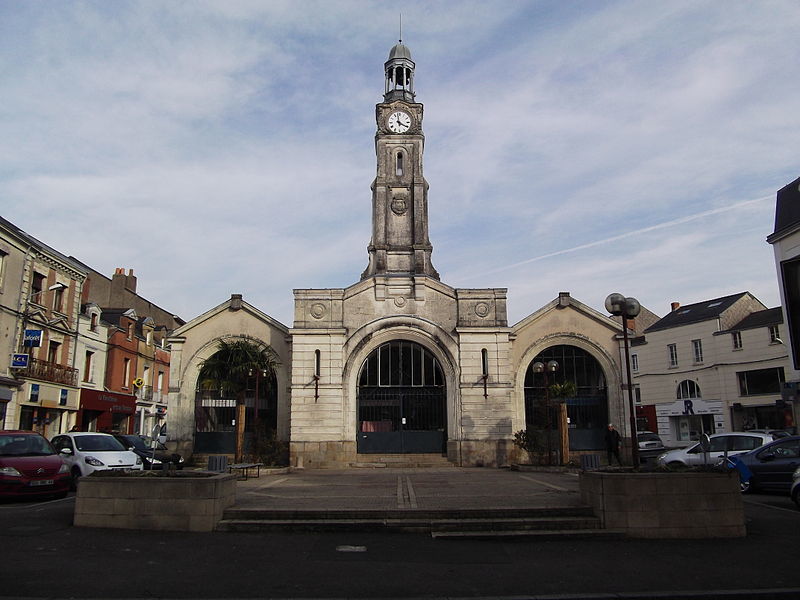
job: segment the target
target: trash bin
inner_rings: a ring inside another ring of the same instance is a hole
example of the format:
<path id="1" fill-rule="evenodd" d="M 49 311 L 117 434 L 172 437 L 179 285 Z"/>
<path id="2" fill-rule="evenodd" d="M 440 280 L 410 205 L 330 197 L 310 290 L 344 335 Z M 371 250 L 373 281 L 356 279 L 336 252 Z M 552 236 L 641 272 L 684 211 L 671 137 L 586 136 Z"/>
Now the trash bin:
<path id="1" fill-rule="evenodd" d="M 228 457 L 225 455 L 212 455 L 208 457 L 208 471 L 217 472 L 225 472 L 227 469 L 228 461 Z"/>
<path id="2" fill-rule="evenodd" d="M 600 459 L 599 455 L 593 454 L 585 454 L 580 457 L 581 470 L 589 470 L 598 469 L 600 466 Z"/>

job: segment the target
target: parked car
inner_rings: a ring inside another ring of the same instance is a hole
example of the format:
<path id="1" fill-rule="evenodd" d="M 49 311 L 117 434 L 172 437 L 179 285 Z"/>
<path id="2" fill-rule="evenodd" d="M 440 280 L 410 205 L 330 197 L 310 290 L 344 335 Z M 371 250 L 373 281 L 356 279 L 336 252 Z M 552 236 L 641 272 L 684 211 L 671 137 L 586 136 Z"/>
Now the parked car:
<path id="1" fill-rule="evenodd" d="M 748 482 L 743 483 L 743 491 L 749 491 L 754 489 L 777 490 L 788 491 L 791 487 L 793 474 L 800 465 L 800 436 L 792 436 L 788 437 L 781 437 L 774 441 L 756 449 L 736 456 L 737 460 L 745 464 L 753 475 Z"/>
<path id="2" fill-rule="evenodd" d="M 798 508 L 800 508 L 800 468 L 795 470 L 793 475 L 791 488 L 790 495 L 793 500 Z"/>
<path id="3" fill-rule="evenodd" d="M 640 450 L 664 450 L 664 445 L 660 437 L 656 433 L 648 431 L 639 431 L 637 435 L 638 446 Z"/>
<path id="4" fill-rule="evenodd" d="M 155 455 L 153 452 L 152 440 L 138 435 L 119 434 L 114 436 L 119 441 L 127 448 L 132 450 L 142 459 L 144 469 L 163 469 L 165 465 L 174 464 L 177 469 L 183 469 L 184 459 L 178 453 L 169 453 L 164 445 L 156 441 Z"/>
<path id="5" fill-rule="evenodd" d="M 752 450 L 772 441 L 774 437 L 770 434 L 746 432 L 731 432 L 727 433 L 714 434 L 710 436 L 710 444 L 707 454 L 708 464 L 717 464 L 726 453 L 731 456 Z M 702 465 L 706 459 L 706 454 L 699 442 L 686 448 L 672 450 L 660 455 L 657 463 L 662 466 L 681 467 Z"/>
<path id="6" fill-rule="evenodd" d="M 142 459 L 136 454 L 125 447 L 110 434 L 93 432 L 72 432 L 55 436 L 51 443 L 62 456 L 69 466 L 73 479 L 90 474 L 99 470 L 141 470 L 143 466 Z"/>
<path id="7" fill-rule="evenodd" d="M 16 497 L 49 496 L 64 497 L 68 493 L 71 479 L 69 467 L 45 438 L 38 433 L 31 431 L 10 431 L 0 431 L 0 497 Z"/>

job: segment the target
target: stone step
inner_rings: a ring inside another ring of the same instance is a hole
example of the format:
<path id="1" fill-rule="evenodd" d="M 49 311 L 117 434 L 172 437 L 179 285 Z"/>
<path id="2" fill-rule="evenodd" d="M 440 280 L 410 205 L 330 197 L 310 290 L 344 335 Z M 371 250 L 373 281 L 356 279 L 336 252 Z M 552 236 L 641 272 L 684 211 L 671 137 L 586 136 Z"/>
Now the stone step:
<path id="1" fill-rule="evenodd" d="M 224 519 L 218 524 L 217 530 L 222 531 L 251 532 L 298 531 L 401 531 L 430 533 L 435 537 L 451 537 L 471 535 L 477 537 L 499 536 L 505 532 L 512 536 L 520 536 L 522 532 L 544 531 L 549 532 L 570 532 L 596 530 L 600 529 L 599 519 L 569 518 L 524 519 L 500 519 L 434 520 L 423 518 L 367 519 L 362 518 L 340 519 L 326 519 L 256 520 L 248 519 L 244 520 Z"/>
<path id="2" fill-rule="evenodd" d="M 353 468 L 435 468 L 444 467 L 448 468 L 455 467 L 455 464 L 449 461 L 446 456 L 437 454 L 363 454 L 359 456 L 359 460 L 348 465 Z"/>
<path id="3" fill-rule="evenodd" d="M 316 521 L 335 520 L 384 520 L 423 519 L 429 521 L 440 521 L 457 520 L 461 521 L 495 519 L 512 519 L 595 518 L 592 509 L 586 506 L 559 507 L 553 508 L 484 508 L 454 509 L 281 509 L 255 508 L 238 508 L 234 506 L 225 510 L 223 514 L 223 520 L 291 521 L 296 520 Z"/>
<path id="4" fill-rule="evenodd" d="M 490 531 L 471 531 L 467 530 L 457 531 L 431 531 L 431 537 L 439 539 L 512 539 L 532 538 L 538 540 L 575 539 L 598 538 L 625 538 L 624 532 L 619 530 L 593 529 L 551 530 L 512 530 Z"/>

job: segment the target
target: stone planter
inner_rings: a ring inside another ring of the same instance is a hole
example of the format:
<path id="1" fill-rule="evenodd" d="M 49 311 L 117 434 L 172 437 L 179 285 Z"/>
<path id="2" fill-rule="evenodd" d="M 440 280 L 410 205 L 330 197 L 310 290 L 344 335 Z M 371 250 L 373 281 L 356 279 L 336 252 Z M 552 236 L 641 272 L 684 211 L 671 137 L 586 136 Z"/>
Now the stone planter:
<path id="1" fill-rule="evenodd" d="M 236 475 L 228 474 L 216 474 L 208 477 L 184 475 L 177 477 L 87 477 L 80 480 L 78 484 L 74 517 L 74 526 L 183 531 L 212 531 L 221 518 L 224 509 L 235 503 Z"/>
<path id="2" fill-rule="evenodd" d="M 711 538 L 742 537 L 746 535 L 744 512 L 738 477 L 736 473 L 691 472 L 659 473 L 593 471 L 580 473 L 580 488 L 582 501 L 593 508 L 595 515 L 601 519 L 605 528 L 620 530 L 630 537 L 649 538 Z"/>

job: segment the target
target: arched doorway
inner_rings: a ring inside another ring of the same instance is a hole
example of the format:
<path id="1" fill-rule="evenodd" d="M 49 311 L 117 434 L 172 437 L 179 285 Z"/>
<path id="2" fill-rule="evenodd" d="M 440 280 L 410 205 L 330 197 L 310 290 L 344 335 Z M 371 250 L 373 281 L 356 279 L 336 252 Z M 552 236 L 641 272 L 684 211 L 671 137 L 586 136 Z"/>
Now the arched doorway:
<path id="1" fill-rule="evenodd" d="M 195 391 L 195 428 L 194 451 L 198 453 L 222 453 L 231 454 L 236 452 L 236 430 L 237 406 L 244 406 L 244 450 L 252 449 L 255 438 L 270 438 L 277 428 L 277 385 L 271 349 L 249 340 L 239 340 L 231 343 L 220 342 L 219 348 L 204 364 L 197 379 Z M 206 372 L 206 367 L 211 367 L 213 362 L 212 374 Z"/>
<path id="2" fill-rule="evenodd" d="M 547 429 L 544 374 L 534 373 L 532 366 L 535 361 L 546 363 L 551 360 L 559 362 L 559 371 L 548 376 L 548 384 L 570 382 L 574 383 L 577 389 L 575 397 L 565 399 L 567 407 L 569 446 L 570 450 L 594 450 L 604 447 L 604 434 L 608 420 L 608 400 L 606 379 L 601 365 L 587 350 L 571 345 L 557 345 L 546 349 L 533 358 L 526 371 L 524 386 L 526 429 Z M 558 429 L 557 410 L 550 410 L 550 426 L 553 431 Z M 555 406 L 558 400 L 551 400 L 551 406 Z"/>
<path id="3" fill-rule="evenodd" d="M 444 453 L 446 449 L 446 386 L 441 366 L 433 354 L 416 342 L 398 340 L 382 344 L 368 355 L 359 372 L 357 397 L 358 409 L 357 447 L 358 453 Z"/>

